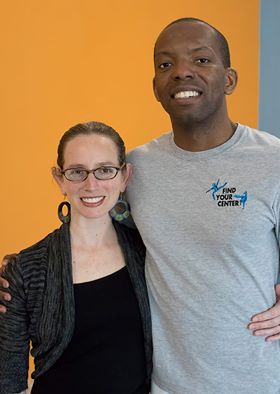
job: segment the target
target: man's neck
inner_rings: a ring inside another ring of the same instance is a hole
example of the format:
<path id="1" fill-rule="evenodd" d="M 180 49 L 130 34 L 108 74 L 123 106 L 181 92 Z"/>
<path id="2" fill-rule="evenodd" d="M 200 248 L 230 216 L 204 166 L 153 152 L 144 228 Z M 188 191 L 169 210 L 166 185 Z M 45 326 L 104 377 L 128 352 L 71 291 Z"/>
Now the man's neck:
<path id="1" fill-rule="evenodd" d="M 182 149 L 195 152 L 208 150 L 216 147 L 223 144 L 231 138 L 235 131 L 238 126 L 228 118 L 223 122 L 218 122 L 215 124 L 179 124 L 175 122 L 172 122 L 173 129 L 174 135 L 174 141 L 176 145 Z"/>

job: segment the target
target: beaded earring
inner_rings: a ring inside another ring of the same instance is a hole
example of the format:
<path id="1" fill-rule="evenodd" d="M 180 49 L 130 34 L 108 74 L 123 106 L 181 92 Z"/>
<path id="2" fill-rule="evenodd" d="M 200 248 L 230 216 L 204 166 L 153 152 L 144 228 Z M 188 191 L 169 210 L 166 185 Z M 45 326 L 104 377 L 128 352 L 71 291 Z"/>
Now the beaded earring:
<path id="1" fill-rule="evenodd" d="M 122 193 L 121 193 L 118 200 L 113 208 L 109 212 L 111 217 L 115 220 L 119 222 L 120 222 L 123 220 L 128 218 L 130 214 L 129 204 L 123 199 L 123 197 Z"/>

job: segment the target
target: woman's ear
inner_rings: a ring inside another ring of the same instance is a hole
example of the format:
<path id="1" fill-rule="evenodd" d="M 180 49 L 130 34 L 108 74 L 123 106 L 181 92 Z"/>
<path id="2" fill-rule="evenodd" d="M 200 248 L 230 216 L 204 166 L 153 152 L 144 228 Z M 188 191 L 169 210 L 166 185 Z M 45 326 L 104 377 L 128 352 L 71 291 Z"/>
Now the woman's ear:
<path id="1" fill-rule="evenodd" d="M 124 192 L 131 176 L 132 172 L 132 164 L 127 162 L 123 170 L 122 171 L 123 183 L 121 188 L 121 192 Z"/>
<path id="2" fill-rule="evenodd" d="M 64 185 L 64 181 L 63 176 L 60 169 L 56 167 L 52 167 L 51 171 L 52 173 L 52 175 L 55 181 L 59 187 L 63 195 L 65 195 Z"/>

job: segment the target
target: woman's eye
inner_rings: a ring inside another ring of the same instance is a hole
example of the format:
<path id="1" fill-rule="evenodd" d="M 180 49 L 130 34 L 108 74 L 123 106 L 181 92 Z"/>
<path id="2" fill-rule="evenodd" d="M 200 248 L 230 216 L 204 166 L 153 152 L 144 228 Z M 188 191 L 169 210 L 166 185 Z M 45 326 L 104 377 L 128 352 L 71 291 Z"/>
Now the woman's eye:
<path id="1" fill-rule="evenodd" d="M 113 172 L 115 170 L 110 167 L 103 167 L 99 169 L 100 174 L 101 173 L 108 174 Z"/>
<path id="2" fill-rule="evenodd" d="M 84 174 L 84 171 L 86 170 L 81 169 L 77 169 L 73 168 L 73 169 L 68 170 L 68 173 L 71 175 L 75 175 L 73 176 L 78 175 Z"/>

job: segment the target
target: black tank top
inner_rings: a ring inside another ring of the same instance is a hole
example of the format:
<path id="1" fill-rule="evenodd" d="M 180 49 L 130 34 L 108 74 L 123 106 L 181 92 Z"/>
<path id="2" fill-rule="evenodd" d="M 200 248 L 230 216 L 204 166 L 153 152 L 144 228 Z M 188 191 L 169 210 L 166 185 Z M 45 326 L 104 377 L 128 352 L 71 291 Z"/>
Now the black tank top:
<path id="1" fill-rule="evenodd" d="M 75 303 L 75 328 L 73 337 L 67 348 L 58 361 L 47 371 L 35 380 L 31 394 L 148 394 L 145 384 L 145 363 L 144 342 L 139 308 L 126 266 L 118 271 L 108 276 L 89 282 L 74 285 Z"/>

